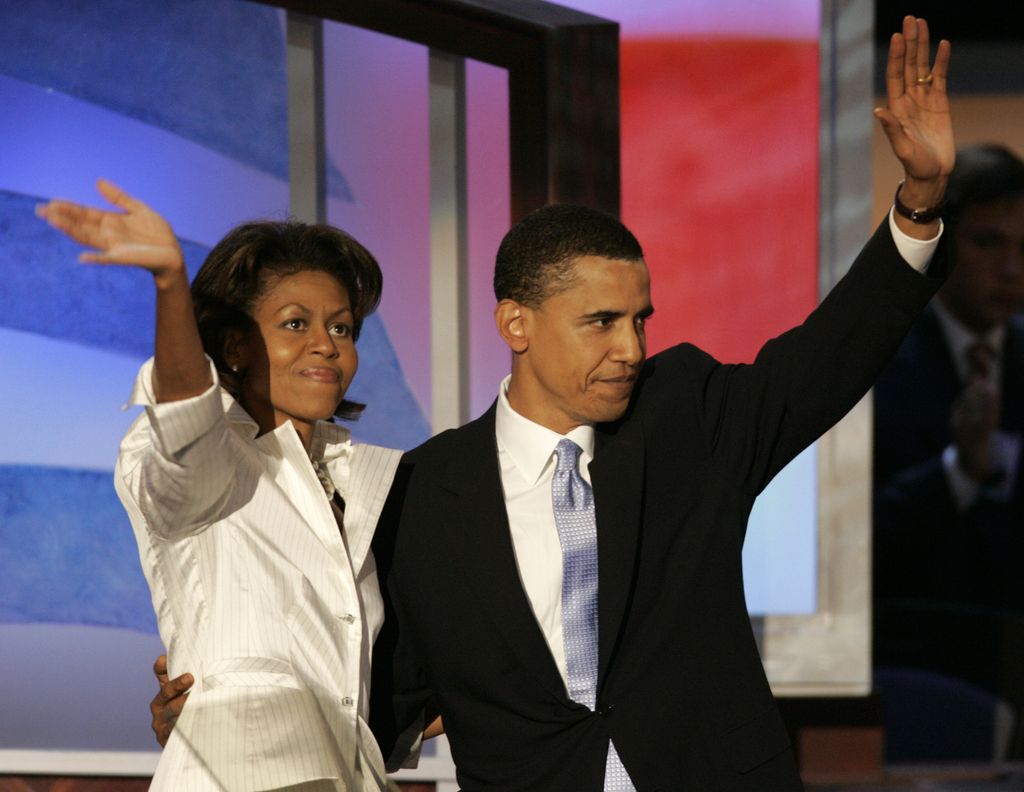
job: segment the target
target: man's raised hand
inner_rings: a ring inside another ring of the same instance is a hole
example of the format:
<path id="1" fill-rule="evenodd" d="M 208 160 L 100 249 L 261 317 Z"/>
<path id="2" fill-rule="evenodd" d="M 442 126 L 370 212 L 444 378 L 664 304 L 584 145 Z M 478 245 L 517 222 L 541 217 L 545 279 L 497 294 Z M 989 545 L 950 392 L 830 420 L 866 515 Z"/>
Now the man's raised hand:
<path id="1" fill-rule="evenodd" d="M 955 147 L 947 91 L 947 76 L 951 49 L 949 41 L 943 40 L 939 43 L 933 64 L 929 65 L 930 55 L 928 25 L 923 19 L 908 16 L 903 19 L 902 31 L 892 35 L 886 69 L 887 107 L 875 109 L 874 114 L 879 120 L 895 154 L 904 166 L 906 181 L 901 197 L 906 205 L 916 208 L 934 207 L 941 201 L 947 178 L 955 161 Z"/>

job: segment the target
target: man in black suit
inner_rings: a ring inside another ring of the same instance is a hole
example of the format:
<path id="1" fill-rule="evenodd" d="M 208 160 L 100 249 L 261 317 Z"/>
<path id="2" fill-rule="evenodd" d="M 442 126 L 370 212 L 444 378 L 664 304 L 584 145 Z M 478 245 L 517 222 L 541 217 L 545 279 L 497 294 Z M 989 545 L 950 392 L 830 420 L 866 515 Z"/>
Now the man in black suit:
<path id="1" fill-rule="evenodd" d="M 875 387 L 875 498 L 876 596 L 882 599 L 904 597 L 1024 612 L 1024 491 L 1020 469 L 1024 414 L 1024 289 L 1024 162 L 1003 146 L 983 145 L 960 150 L 948 185 L 945 217 L 959 266 L 913 328 Z"/>
<path id="2" fill-rule="evenodd" d="M 949 44 L 943 44 L 929 77 L 926 26 L 909 17 L 889 52 L 889 111 L 877 111 L 907 174 L 890 221 L 883 223 L 846 276 L 803 325 L 766 344 L 753 365 L 729 367 L 685 343 L 645 361 L 644 323 L 652 311 L 647 269 L 634 236 L 614 219 L 580 207 L 547 206 L 516 225 L 503 240 L 495 268 L 496 326 L 513 353 L 512 372 L 493 407 L 480 419 L 436 437 L 404 457 L 374 548 L 392 617 L 375 650 L 375 683 L 394 690 L 393 701 L 374 693 L 377 733 L 387 754 L 400 732 L 440 712 L 462 785 L 466 790 L 793 790 L 801 787 L 794 759 L 760 662 L 744 601 L 740 552 L 753 499 L 782 467 L 835 422 L 865 393 L 939 283 L 945 264 L 940 251 L 924 277 L 910 265 L 916 242 L 938 236 L 938 206 L 954 154 L 943 88 Z M 581 515 L 567 521 L 561 487 L 569 486 L 584 505 L 592 498 L 592 579 L 579 570 Z M 580 641 L 578 582 L 594 587 L 589 639 Z M 915 264 L 922 270 L 936 248 L 933 242 Z"/>
<path id="3" fill-rule="evenodd" d="M 751 366 L 725 366 L 687 344 L 645 360 L 644 323 L 652 311 L 647 269 L 635 238 L 614 219 L 581 207 L 545 207 L 512 228 L 502 244 L 496 268 L 496 326 L 514 354 L 512 371 L 491 411 L 463 428 L 442 434 L 405 456 L 374 543 L 390 616 L 375 649 L 373 708 L 376 732 L 386 755 L 439 714 L 450 741 L 461 785 L 467 790 L 569 791 L 652 790 L 799 790 L 796 764 L 760 662 L 743 597 L 741 551 L 749 508 L 772 476 L 862 397 L 946 272 L 934 208 L 941 201 L 954 153 L 945 87 L 950 45 L 943 41 L 929 70 L 927 26 L 910 16 L 892 42 L 887 72 L 888 108 L 875 111 L 907 172 L 896 206 L 842 281 L 803 325 L 768 343 Z M 162 709 L 178 690 L 172 680 L 155 702 L 155 729 L 164 730 Z"/>

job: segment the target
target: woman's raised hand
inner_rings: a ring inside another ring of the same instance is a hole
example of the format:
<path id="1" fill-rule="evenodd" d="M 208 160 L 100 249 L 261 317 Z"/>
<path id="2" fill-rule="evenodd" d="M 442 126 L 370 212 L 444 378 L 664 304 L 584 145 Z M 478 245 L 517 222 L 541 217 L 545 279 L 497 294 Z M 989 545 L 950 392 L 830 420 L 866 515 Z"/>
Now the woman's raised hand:
<path id="1" fill-rule="evenodd" d="M 102 179 L 96 183 L 100 194 L 116 208 L 112 210 L 97 209 L 62 200 L 53 200 L 37 207 L 36 214 L 77 242 L 95 250 L 80 254 L 81 261 L 90 263 L 137 266 L 152 273 L 156 290 L 156 329 L 154 347 L 155 364 L 153 385 L 158 402 L 174 401 L 201 394 L 212 382 L 195 318 L 186 269 L 180 247 L 171 227 L 163 217 L 110 182 Z"/>
<path id="2" fill-rule="evenodd" d="M 36 214 L 77 242 L 95 250 L 81 253 L 79 258 L 81 262 L 138 266 L 151 272 L 158 286 L 185 275 L 184 261 L 179 244 L 169 223 L 143 202 L 129 195 L 109 181 L 101 179 L 97 182 L 98 192 L 118 210 L 108 210 L 89 207 L 63 200 L 52 200 L 37 207 Z"/>

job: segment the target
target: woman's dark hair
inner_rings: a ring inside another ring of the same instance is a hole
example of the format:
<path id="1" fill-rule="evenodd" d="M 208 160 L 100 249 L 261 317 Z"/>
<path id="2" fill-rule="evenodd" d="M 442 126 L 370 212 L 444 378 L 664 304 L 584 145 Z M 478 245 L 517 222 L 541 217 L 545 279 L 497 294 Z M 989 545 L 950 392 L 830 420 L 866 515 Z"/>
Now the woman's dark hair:
<path id="1" fill-rule="evenodd" d="M 227 390 L 237 397 L 241 382 L 224 361 L 224 347 L 229 331 L 237 329 L 247 333 L 253 326 L 253 313 L 260 298 L 275 279 L 310 270 L 328 273 L 346 288 L 354 317 L 352 338 L 358 339 L 363 320 L 377 308 L 382 292 L 382 273 L 372 254 L 350 235 L 332 226 L 294 221 L 260 221 L 243 224 L 233 229 L 212 249 L 193 280 L 191 289 L 197 323 L 204 349 L 213 361 Z M 366 406 L 343 400 L 334 414 L 353 420 Z"/>

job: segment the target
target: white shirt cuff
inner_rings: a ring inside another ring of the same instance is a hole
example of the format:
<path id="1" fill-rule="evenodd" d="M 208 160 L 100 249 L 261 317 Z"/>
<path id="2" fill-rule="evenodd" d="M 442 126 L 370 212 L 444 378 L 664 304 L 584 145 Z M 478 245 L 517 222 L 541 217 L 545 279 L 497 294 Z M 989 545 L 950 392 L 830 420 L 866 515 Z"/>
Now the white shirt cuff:
<path id="1" fill-rule="evenodd" d="M 388 772 L 395 772 L 401 769 L 415 769 L 418 765 L 423 742 L 423 733 L 425 726 L 424 717 L 420 716 L 398 738 L 391 754 L 388 758 L 386 766 Z"/>
<path id="2" fill-rule="evenodd" d="M 905 234 L 897 225 L 895 219 L 895 207 L 889 211 L 889 226 L 898 251 L 904 260 L 918 272 L 925 273 L 944 230 L 944 226 L 940 218 L 938 232 L 935 237 L 929 240 L 919 240 Z"/>
<path id="3" fill-rule="evenodd" d="M 212 384 L 203 394 L 177 401 L 157 403 L 152 384 L 154 362 L 151 358 L 142 365 L 134 385 L 128 405 L 141 405 L 145 407 L 161 454 L 167 458 L 172 459 L 206 433 L 218 421 L 223 419 L 224 407 L 216 368 L 207 357 Z"/>

